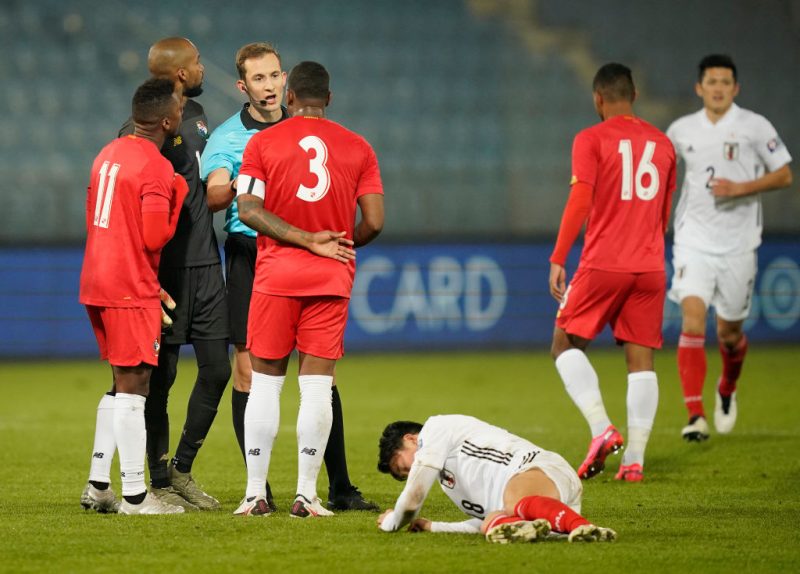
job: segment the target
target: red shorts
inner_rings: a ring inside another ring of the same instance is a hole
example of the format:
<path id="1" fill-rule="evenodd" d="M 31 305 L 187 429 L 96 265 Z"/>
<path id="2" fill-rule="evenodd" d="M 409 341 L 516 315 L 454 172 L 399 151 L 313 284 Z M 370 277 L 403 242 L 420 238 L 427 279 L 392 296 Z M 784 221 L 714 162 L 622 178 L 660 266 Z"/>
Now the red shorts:
<path id="1" fill-rule="evenodd" d="M 579 269 L 570 283 L 557 314 L 556 325 L 568 333 L 589 340 L 594 339 L 608 323 L 611 327 L 614 336 L 619 343 L 628 342 L 652 348 L 662 348 L 662 324 L 666 285 L 665 272 L 631 273 L 612 272 L 593 269 Z"/>
<path id="2" fill-rule="evenodd" d="M 157 366 L 160 346 L 161 326 L 161 314 L 159 308 L 110 308 L 87 305 L 87 311 L 98 343 L 101 359 L 107 359 L 111 365 L 124 367 L 137 366 L 143 363 Z"/>
<path id="3" fill-rule="evenodd" d="M 264 359 L 277 359 L 285 357 L 296 347 L 300 352 L 322 358 L 335 360 L 341 358 L 344 353 L 343 341 L 348 312 L 349 299 L 342 297 L 324 296 L 287 297 L 253 292 L 248 316 L 247 337 L 247 347 L 254 356 Z"/>

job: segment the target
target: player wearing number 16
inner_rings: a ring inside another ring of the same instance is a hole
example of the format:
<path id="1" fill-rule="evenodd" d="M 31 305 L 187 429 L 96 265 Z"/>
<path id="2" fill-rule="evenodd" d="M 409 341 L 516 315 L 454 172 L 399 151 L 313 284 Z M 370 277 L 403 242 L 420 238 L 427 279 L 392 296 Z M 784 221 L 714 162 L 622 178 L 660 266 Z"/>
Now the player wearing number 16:
<path id="1" fill-rule="evenodd" d="M 332 416 L 332 386 L 335 362 L 343 355 L 343 339 L 355 269 L 355 248 L 374 240 L 384 225 L 383 192 L 376 156 L 364 138 L 323 117 L 330 101 L 329 76 L 324 67 L 314 62 L 301 62 L 289 73 L 286 103 L 291 118 L 254 135 L 247 144 L 237 180 L 237 199 L 240 221 L 258 232 L 256 268 L 247 326 L 247 344 L 253 368 L 252 384 L 245 413 L 245 443 L 248 477 L 246 497 L 235 514 L 246 515 L 267 514 L 266 477 L 279 421 L 279 401 L 290 353 L 296 347 L 299 354 L 300 408 L 297 421 L 298 457 L 298 480 L 291 515 L 300 518 L 333 514 L 322 506 L 317 496 L 316 483 L 330 431 Z M 357 204 L 362 215 L 356 226 Z"/>
<path id="2" fill-rule="evenodd" d="M 642 480 L 645 449 L 657 409 L 658 387 L 652 350 L 661 347 L 663 309 L 666 287 L 664 252 L 664 238 L 676 177 L 674 148 L 664 133 L 632 114 L 636 92 L 629 68 L 612 62 L 600 68 L 593 81 L 593 102 L 602 122 L 579 133 L 574 139 L 572 155 L 572 186 L 551 260 L 549 288 L 559 304 L 551 351 L 566 390 L 587 421 L 593 437 L 587 455 L 577 472 L 585 480 L 604 470 L 606 456 L 622 449 L 623 439 L 605 411 L 597 375 L 584 351 L 607 323 L 618 343 L 624 346 L 628 372 L 627 383 L 628 445 L 616 479 L 635 482 Z M 568 287 L 564 265 L 570 249 L 588 216 L 585 240 L 578 268 Z"/>

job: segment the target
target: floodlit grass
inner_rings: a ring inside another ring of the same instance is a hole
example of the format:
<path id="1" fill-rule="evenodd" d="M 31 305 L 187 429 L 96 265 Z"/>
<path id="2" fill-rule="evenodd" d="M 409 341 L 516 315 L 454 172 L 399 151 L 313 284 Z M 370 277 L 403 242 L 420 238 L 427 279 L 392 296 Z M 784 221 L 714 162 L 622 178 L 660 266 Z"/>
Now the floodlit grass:
<path id="1" fill-rule="evenodd" d="M 193 470 L 196 480 L 223 503 L 223 512 L 166 517 L 103 516 L 83 511 L 78 501 L 88 473 L 96 404 L 110 381 L 110 369 L 100 362 L 0 363 L 0 572 L 217 572 L 221 571 L 384 572 L 731 572 L 784 572 L 800 570 L 796 529 L 800 518 L 800 387 L 797 375 L 798 348 L 752 345 L 739 393 L 740 418 L 733 435 L 712 437 L 706 444 L 684 444 L 679 435 L 685 419 L 673 352 L 657 355 L 661 402 L 647 455 L 644 484 L 619 484 L 612 479 L 619 459 L 612 456 L 607 472 L 584 484 L 583 513 L 592 521 L 618 530 L 619 540 L 613 544 L 571 545 L 560 543 L 503 546 L 486 544 L 480 536 L 379 533 L 372 513 L 343 513 L 328 519 L 301 521 L 288 518 L 296 477 L 294 424 L 298 405 L 296 378 L 288 378 L 282 398 L 282 417 L 270 477 L 281 512 L 268 518 L 240 518 L 231 516 L 245 490 L 245 470 L 232 432 L 228 394 Z M 567 396 L 546 353 L 364 355 L 346 357 L 336 370 L 343 400 L 351 477 L 368 497 L 389 508 L 403 485 L 375 471 L 377 439 L 385 423 L 401 418 L 423 421 L 428 415 L 444 413 L 471 414 L 504 427 L 579 464 L 590 439 L 587 426 Z M 622 352 L 611 348 L 589 353 L 599 373 L 609 415 L 621 429 L 625 428 L 625 376 Z M 182 361 L 170 405 L 173 447 L 177 442 L 195 370 L 193 360 Z M 421 514 L 435 520 L 460 520 L 464 518 L 435 485 Z M 709 382 L 719 373 L 719 359 L 709 351 Z M 711 383 L 706 388 L 707 409 L 714 409 Z M 321 497 L 328 492 L 324 470 L 319 484 Z"/>

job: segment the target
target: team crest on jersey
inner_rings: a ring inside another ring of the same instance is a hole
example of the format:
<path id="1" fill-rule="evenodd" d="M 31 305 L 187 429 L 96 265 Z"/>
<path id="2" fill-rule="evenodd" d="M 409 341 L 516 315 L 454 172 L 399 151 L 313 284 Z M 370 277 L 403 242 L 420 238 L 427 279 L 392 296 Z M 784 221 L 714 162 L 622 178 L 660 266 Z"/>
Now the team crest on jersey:
<path id="1" fill-rule="evenodd" d="M 208 129 L 206 124 L 202 120 L 198 120 L 196 123 L 197 130 L 198 136 L 199 134 L 202 138 L 207 139 L 208 137 Z"/>
<path id="2" fill-rule="evenodd" d="M 782 144 L 781 140 L 778 138 L 773 138 L 767 142 L 767 148 L 770 153 L 774 153 Z"/>
<path id="3" fill-rule="evenodd" d="M 456 481 L 454 474 L 446 469 L 442 469 L 440 472 L 440 481 L 443 486 L 450 489 L 454 489 Z"/>
<path id="4" fill-rule="evenodd" d="M 725 142 L 723 152 L 725 159 L 730 161 L 737 160 L 739 156 L 739 144 L 736 142 Z"/>

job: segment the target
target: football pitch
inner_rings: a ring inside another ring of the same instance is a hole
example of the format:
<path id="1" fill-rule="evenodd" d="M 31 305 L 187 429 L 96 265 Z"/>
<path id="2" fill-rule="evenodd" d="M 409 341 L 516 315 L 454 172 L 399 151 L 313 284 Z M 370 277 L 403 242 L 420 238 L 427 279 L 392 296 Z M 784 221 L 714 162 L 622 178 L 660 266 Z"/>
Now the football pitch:
<path id="1" fill-rule="evenodd" d="M 615 529 L 620 537 L 612 544 L 570 544 L 559 542 L 504 546 L 487 544 L 481 536 L 377 531 L 374 514 L 354 512 L 308 521 L 288 518 L 296 480 L 295 425 L 298 402 L 296 376 L 289 376 L 282 395 L 281 424 L 269 475 L 280 512 L 267 518 L 231 516 L 245 490 L 245 469 L 233 435 L 228 392 L 192 471 L 197 481 L 224 504 L 221 512 L 149 517 L 102 515 L 83 511 L 78 500 L 87 477 L 97 402 L 111 380 L 108 365 L 97 362 L 0 363 L 0 572 L 240 572 L 648 572 L 787 572 L 800 570 L 797 530 L 800 519 L 800 386 L 798 382 L 798 348 L 752 344 L 739 389 L 739 421 L 731 436 L 715 435 L 705 444 L 684 444 L 679 435 L 685 419 L 673 350 L 657 354 L 661 401 L 647 454 L 643 484 L 622 484 L 612 480 L 620 457 L 610 457 L 606 473 L 584 483 L 583 514 L 595 523 Z M 430 414 L 468 413 L 505 428 L 563 456 L 577 467 L 589 442 L 588 427 L 568 397 L 546 352 L 514 352 L 345 356 L 336 370 L 345 413 L 345 428 L 351 480 L 382 507 L 391 507 L 403 485 L 376 471 L 377 441 L 384 424 L 401 418 L 423 422 Z M 596 349 L 588 354 L 598 370 L 607 410 L 625 435 L 625 368 L 620 349 Z M 196 370 L 193 360 L 182 360 L 170 403 L 173 449 L 183 422 L 186 403 Z M 463 520 L 463 516 L 435 485 L 420 514 L 434 520 Z M 709 381 L 720 373 L 717 352 L 709 347 Z M 713 411 L 713 386 L 707 382 L 706 408 Z M 328 492 L 324 469 L 318 487 L 323 500 Z M 112 470 L 114 490 L 120 493 L 117 461 Z"/>

